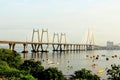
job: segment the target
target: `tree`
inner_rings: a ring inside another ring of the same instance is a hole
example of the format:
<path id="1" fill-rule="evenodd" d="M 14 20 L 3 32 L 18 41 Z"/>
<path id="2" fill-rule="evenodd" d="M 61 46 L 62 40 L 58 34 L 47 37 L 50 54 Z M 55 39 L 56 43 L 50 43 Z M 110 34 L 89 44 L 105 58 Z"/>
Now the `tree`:
<path id="1" fill-rule="evenodd" d="M 64 77 L 61 71 L 60 71 L 56 68 L 49 68 L 45 70 L 44 70 L 42 79 L 40 80 L 64 80 Z"/>
<path id="2" fill-rule="evenodd" d="M 28 74 L 28 75 L 23 76 L 25 75 L 22 75 L 20 76 L 20 80 L 36 80 L 32 75 Z"/>
<path id="3" fill-rule="evenodd" d="M 100 80 L 100 77 L 95 74 L 92 74 L 90 70 L 87 70 L 83 68 L 83 69 L 76 71 L 75 72 L 73 76 L 72 74 L 71 80 L 77 80 L 75 79 L 84 80 Z"/>
<path id="4" fill-rule="evenodd" d="M 22 62 L 20 54 L 19 54 L 16 52 L 14 52 L 8 49 L 5 49 L 1 48 L 0 51 L 0 60 L 3 61 L 7 62 L 7 65 L 8 63 L 10 67 L 17 68 L 22 64 Z"/>
<path id="5" fill-rule="evenodd" d="M 120 80 L 120 65 L 117 65 L 113 64 L 112 66 L 111 64 L 111 69 L 108 69 L 107 71 L 107 75 L 109 75 L 108 78 L 108 80 Z"/>
<path id="6" fill-rule="evenodd" d="M 25 71 L 21 71 L 17 69 L 9 67 L 9 65 L 4 61 L 0 61 L 0 77 L 4 77 L 8 80 L 35 80 L 35 79 L 32 75 L 28 74 L 25 73 Z"/>
<path id="7" fill-rule="evenodd" d="M 8 49 L 0 49 L 0 77 L 6 78 L 4 79 L 7 80 L 35 80 L 35 78 L 31 75 L 30 74 L 25 72 L 26 71 L 21 71 L 18 69 L 19 67 L 22 63 L 22 62 L 21 58 L 19 54 Z"/>
<path id="8" fill-rule="evenodd" d="M 35 78 L 39 78 L 40 75 L 44 69 L 44 68 L 45 67 L 41 66 L 41 62 L 39 61 L 35 62 L 34 60 L 25 60 L 23 64 L 20 66 L 20 70 L 26 71 L 28 73 L 32 74 Z"/>

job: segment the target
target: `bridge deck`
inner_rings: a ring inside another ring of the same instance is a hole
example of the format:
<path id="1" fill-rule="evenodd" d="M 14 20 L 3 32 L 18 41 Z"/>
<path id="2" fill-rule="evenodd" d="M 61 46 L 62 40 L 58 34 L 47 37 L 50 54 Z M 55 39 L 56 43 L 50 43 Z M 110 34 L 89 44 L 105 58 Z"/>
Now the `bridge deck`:
<path id="1" fill-rule="evenodd" d="M 50 43 L 46 42 L 35 42 L 23 41 L 7 41 L 3 40 L 5 41 L 0 41 L 1 44 L 10 44 L 8 43 L 17 44 L 38 44 L 51 45 L 90 45 L 88 44 L 77 44 L 65 43 L 56 43 L 48 42 Z"/>

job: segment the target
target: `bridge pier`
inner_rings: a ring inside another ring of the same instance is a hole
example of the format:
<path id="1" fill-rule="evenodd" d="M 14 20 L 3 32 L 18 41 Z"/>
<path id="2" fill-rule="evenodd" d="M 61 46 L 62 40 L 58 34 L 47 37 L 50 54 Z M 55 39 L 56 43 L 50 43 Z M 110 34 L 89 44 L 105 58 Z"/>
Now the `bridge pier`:
<path id="1" fill-rule="evenodd" d="M 22 54 L 23 52 L 23 58 L 27 58 L 28 52 L 28 44 L 23 44 L 23 49 Z"/>
<path id="2" fill-rule="evenodd" d="M 86 47 L 87 49 L 86 45 L 82 45 L 84 46 L 83 50 L 86 51 Z"/>
<path id="3" fill-rule="evenodd" d="M 67 46 L 68 45 L 64 44 L 64 51 L 67 51 Z"/>
<path id="4" fill-rule="evenodd" d="M 47 44 L 46 48 L 44 50 L 43 44 L 41 44 L 41 52 L 49 52 L 48 49 L 49 45 Z"/>
<path id="5" fill-rule="evenodd" d="M 75 50 L 73 51 L 77 51 L 77 45 L 75 43 Z"/>
<path id="6" fill-rule="evenodd" d="M 62 44 L 64 45 L 61 45 L 60 51 L 68 51 L 68 45 L 66 44 Z"/>
<path id="7" fill-rule="evenodd" d="M 69 44 L 66 44 L 66 51 L 69 51 Z"/>
<path id="8" fill-rule="evenodd" d="M 66 46 L 63 44 L 64 45 L 60 44 L 59 45 L 59 49 L 57 51 L 63 52 L 61 51 L 66 51 L 66 47 L 65 49 Z"/>
<path id="9" fill-rule="evenodd" d="M 52 45 L 53 49 L 53 51 L 56 51 L 56 49 L 54 45 Z"/>
<path id="10" fill-rule="evenodd" d="M 56 49 L 54 44 L 52 45 L 53 47 L 53 51 L 59 51 L 59 45 L 55 45 L 57 46 Z"/>
<path id="11" fill-rule="evenodd" d="M 63 51 L 62 46 L 61 44 L 60 47 L 60 51 Z"/>
<path id="12" fill-rule="evenodd" d="M 76 49 L 76 45 L 74 43 L 73 47 L 73 51 L 77 50 Z"/>
<path id="13" fill-rule="evenodd" d="M 37 44 L 31 44 L 32 46 L 32 52 L 36 52 L 34 53 L 39 52 L 39 46 L 41 45 Z"/>
<path id="14" fill-rule="evenodd" d="M 15 43 L 9 43 L 9 49 L 12 51 L 14 51 L 15 45 Z"/>
<path id="15" fill-rule="evenodd" d="M 24 48 L 22 52 L 23 53 L 28 53 L 27 47 L 28 49 L 28 44 L 23 44 L 23 48 Z"/>
<path id="16" fill-rule="evenodd" d="M 70 51 L 74 50 L 72 48 L 73 45 L 70 44 Z"/>
<path id="17" fill-rule="evenodd" d="M 80 52 L 80 45 L 78 45 L 78 49 Z"/>
<path id="18" fill-rule="evenodd" d="M 85 51 L 86 49 L 85 45 L 80 45 L 80 49 L 81 51 Z"/>
<path id="19" fill-rule="evenodd" d="M 80 49 L 78 43 L 76 46 L 76 51 L 80 51 L 78 50 Z"/>
<path id="20" fill-rule="evenodd" d="M 71 44 L 70 47 L 70 51 L 76 51 L 77 50 L 77 46 L 75 44 Z"/>

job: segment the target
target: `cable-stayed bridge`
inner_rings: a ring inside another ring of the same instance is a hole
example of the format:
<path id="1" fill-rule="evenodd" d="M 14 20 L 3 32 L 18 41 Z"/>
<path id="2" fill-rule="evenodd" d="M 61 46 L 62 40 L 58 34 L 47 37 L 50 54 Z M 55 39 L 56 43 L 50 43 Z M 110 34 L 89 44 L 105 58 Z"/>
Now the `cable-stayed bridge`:
<path id="1" fill-rule="evenodd" d="M 32 47 L 32 52 L 40 52 L 38 51 L 44 52 L 48 52 L 49 50 L 49 46 L 52 46 L 52 50 L 55 51 L 83 51 L 83 50 L 85 51 L 90 50 L 94 50 L 94 47 L 98 47 L 98 46 L 94 44 L 94 39 L 92 38 L 89 39 L 89 38 L 87 38 L 87 42 L 85 44 L 75 43 L 68 43 L 66 38 L 66 34 L 64 33 L 65 34 L 61 33 L 60 36 L 58 33 L 54 33 L 53 35 L 53 39 L 50 43 L 49 38 L 48 29 L 44 30 L 43 28 L 42 31 L 41 35 L 40 36 L 39 29 L 33 29 L 32 38 L 32 40 L 30 41 L 11 41 L 3 40 L 5 41 L 0 40 L 0 44 L 7 44 L 9 45 L 9 49 L 13 51 L 15 50 L 15 45 L 20 44 L 24 45 L 23 46 L 23 51 L 21 52 L 28 52 L 28 45 L 31 45 Z M 35 32 L 37 35 L 37 41 L 34 41 L 35 37 Z M 88 33 L 88 37 L 89 37 L 89 31 Z M 46 38 L 43 37 L 46 36 Z M 46 42 L 43 41 L 46 40 Z M 57 40 L 56 42 L 54 41 Z"/>

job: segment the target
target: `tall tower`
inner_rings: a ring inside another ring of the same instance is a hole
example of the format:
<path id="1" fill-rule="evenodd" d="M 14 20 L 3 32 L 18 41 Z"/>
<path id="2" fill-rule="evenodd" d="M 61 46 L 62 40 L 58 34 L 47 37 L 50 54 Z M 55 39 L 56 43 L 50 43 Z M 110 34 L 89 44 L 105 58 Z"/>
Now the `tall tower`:
<path id="1" fill-rule="evenodd" d="M 66 38 L 66 34 L 64 33 L 65 34 L 61 33 L 60 38 L 60 42 L 61 44 L 63 39 L 64 42 L 62 43 L 67 43 Z"/>
<path id="2" fill-rule="evenodd" d="M 88 30 L 87 38 L 86 45 L 86 49 L 89 50 L 93 50 L 94 48 L 95 43 L 94 38 L 93 32 L 90 32 L 89 28 Z"/>
<path id="3" fill-rule="evenodd" d="M 56 38 L 58 43 L 59 43 L 59 34 L 58 33 L 54 33 L 53 38 L 53 42 L 52 40 L 53 44 L 55 42 L 55 38 Z"/>
<path id="4" fill-rule="evenodd" d="M 53 38 L 53 39 L 52 43 L 55 43 L 55 38 L 57 40 L 56 43 L 57 43 L 61 42 L 59 40 L 59 34 L 58 33 L 54 33 Z M 55 45 L 58 47 L 56 48 L 54 44 L 52 45 L 53 47 L 53 51 L 58 51 L 59 45 Z"/>
<path id="5" fill-rule="evenodd" d="M 39 29 L 33 29 L 32 38 L 32 42 L 34 42 L 35 37 L 35 33 L 37 33 L 37 42 L 41 42 L 40 41 Z"/>
<path id="6" fill-rule="evenodd" d="M 40 38 L 39 29 L 33 29 L 32 37 L 32 41 L 30 42 L 40 42 Z M 30 45 L 32 46 L 32 52 L 38 52 L 40 50 L 38 50 L 40 45 L 38 44 L 34 44 Z M 38 41 L 34 41 L 35 39 L 35 33 L 37 33 L 37 39 L 36 40 Z"/>
<path id="7" fill-rule="evenodd" d="M 60 46 L 60 51 L 66 51 L 67 50 L 67 46 L 66 43 L 67 45 L 66 37 L 66 33 L 62 34 L 64 33 L 61 33 L 60 38 L 60 43 L 64 43 L 63 48 L 61 44 Z"/>
<path id="8" fill-rule="evenodd" d="M 42 29 L 41 40 L 42 44 L 43 43 L 49 43 L 49 40 L 48 29 L 44 30 L 45 29 Z M 43 49 L 43 45 L 41 45 L 41 47 L 42 51 L 40 52 L 48 52 L 48 49 L 49 45 L 47 44 L 45 50 Z M 44 33 L 46 33 L 47 39 L 46 37 L 47 41 L 47 42 L 42 41 L 44 40 Z"/>

